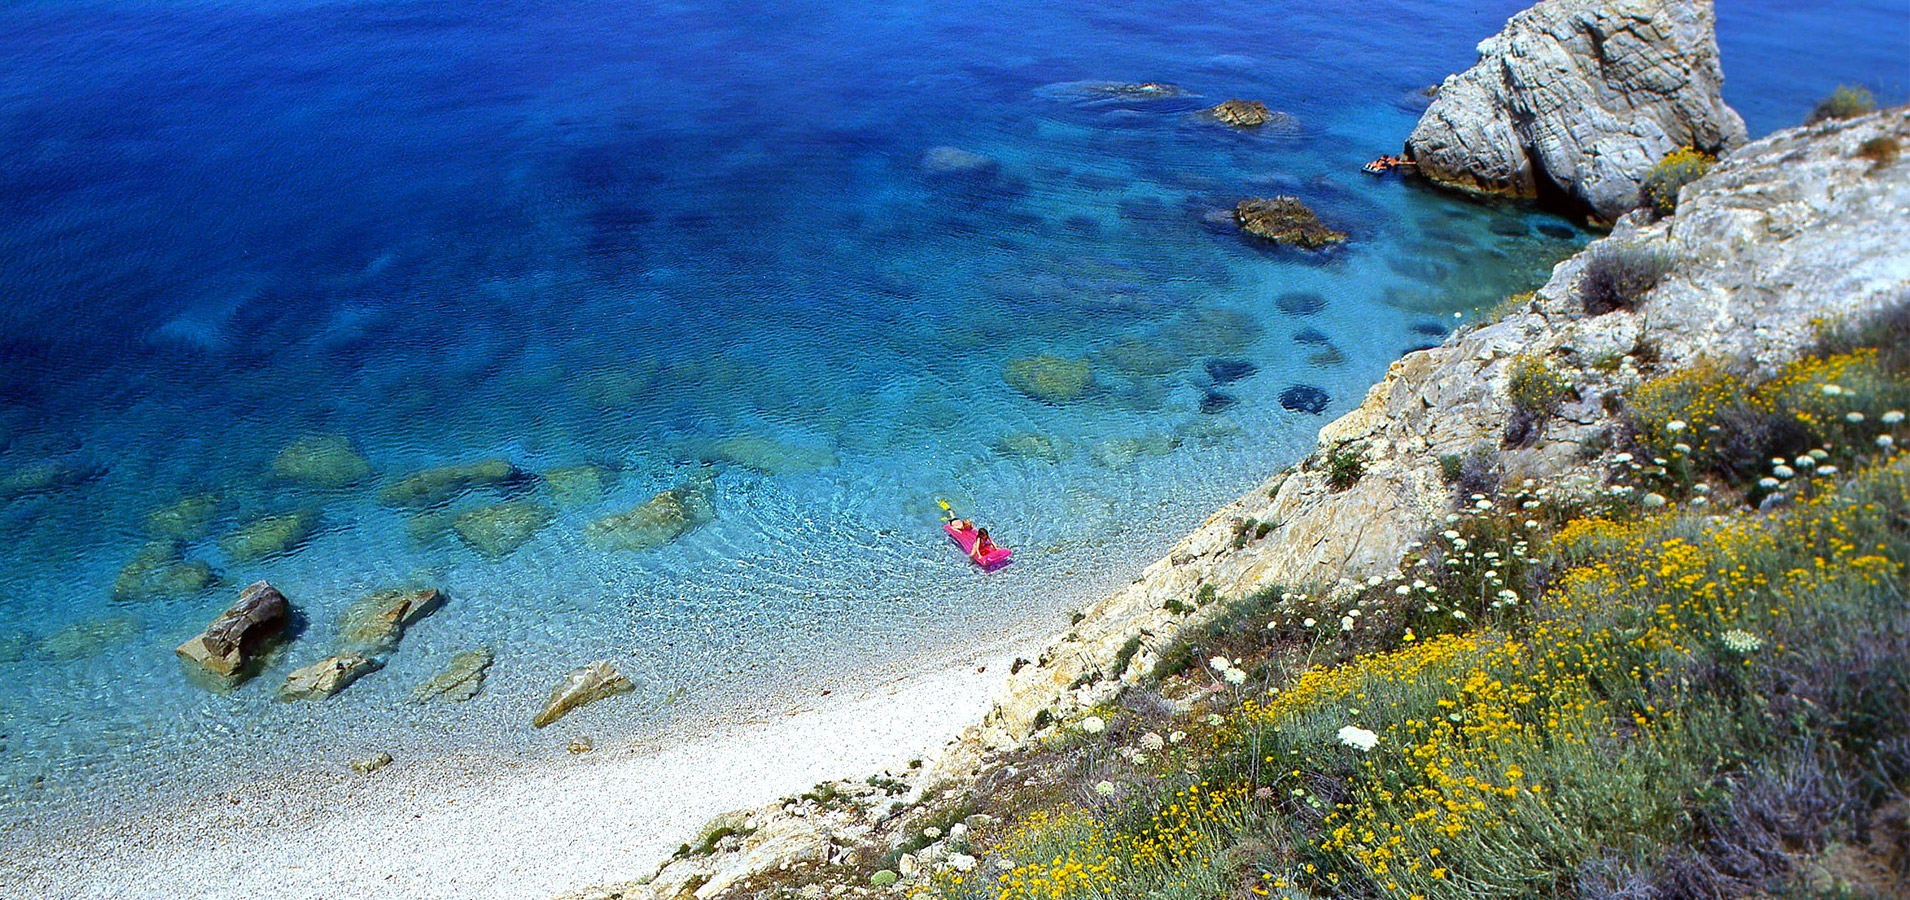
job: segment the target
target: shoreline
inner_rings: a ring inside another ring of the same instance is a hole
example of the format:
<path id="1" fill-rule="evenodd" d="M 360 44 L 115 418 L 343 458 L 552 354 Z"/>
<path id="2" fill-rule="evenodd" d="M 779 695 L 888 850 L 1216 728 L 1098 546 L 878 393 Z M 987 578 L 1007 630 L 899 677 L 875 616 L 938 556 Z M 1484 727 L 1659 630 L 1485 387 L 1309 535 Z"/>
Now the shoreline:
<path id="1" fill-rule="evenodd" d="M 251 900 L 265 879 L 275 900 L 318 900 L 370 894 L 421 900 L 550 896 L 651 871 L 712 817 L 801 792 L 821 782 L 862 777 L 921 759 L 925 768 L 987 711 L 1012 660 L 1047 638 L 1039 628 L 956 653 L 946 662 L 807 701 L 787 698 L 686 733 L 674 728 L 564 759 L 517 764 L 455 755 L 405 761 L 369 775 L 309 772 L 297 786 L 249 784 L 161 813 L 147 812 L 90 832 L 63 831 L 4 855 L 7 887 L 33 895 L 83 898 L 170 897 Z M 206 873 L 244 873 L 243 883 L 220 884 Z M 84 839 L 85 855 L 69 852 Z"/>

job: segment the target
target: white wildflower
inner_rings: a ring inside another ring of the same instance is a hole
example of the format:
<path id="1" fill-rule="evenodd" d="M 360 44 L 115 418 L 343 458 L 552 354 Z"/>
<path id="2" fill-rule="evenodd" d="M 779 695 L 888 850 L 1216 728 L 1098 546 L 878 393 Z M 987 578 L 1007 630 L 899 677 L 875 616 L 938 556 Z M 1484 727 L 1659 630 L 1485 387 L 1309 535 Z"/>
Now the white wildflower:
<path id="1" fill-rule="evenodd" d="M 1224 723 L 1224 718 L 1218 714 L 1209 714 L 1204 720 L 1206 724 L 1213 727 L 1217 727 Z"/>
<path id="2" fill-rule="evenodd" d="M 1810 450 L 1808 456 L 1815 462 L 1820 463 L 1827 459 L 1829 455 L 1828 451 L 1821 448 Z"/>
<path id="3" fill-rule="evenodd" d="M 1628 463 L 1634 460 L 1633 454 L 1626 452 L 1621 452 L 1613 457 L 1614 461 L 1620 463 Z"/>
<path id="4" fill-rule="evenodd" d="M 1158 752 L 1164 748 L 1165 744 L 1165 740 L 1159 733 L 1150 731 L 1144 734 L 1139 740 L 1140 746 L 1145 750 Z"/>
<path id="5" fill-rule="evenodd" d="M 1532 529 L 1538 528 L 1540 524 L 1536 519 L 1526 519 L 1523 524 L 1525 528 Z"/>
<path id="6" fill-rule="evenodd" d="M 1905 417 L 1905 413 L 1900 410 L 1892 410 L 1885 413 L 1880 417 L 1880 421 L 1887 425 L 1895 425 L 1904 421 Z"/>
<path id="7" fill-rule="evenodd" d="M 1760 479 L 1758 482 L 1758 486 L 1767 490 L 1774 489 L 1778 487 L 1780 483 L 1777 478 L 1767 476 Z"/>
<path id="8" fill-rule="evenodd" d="M 1229 683 L 1235 685 L 1243 684 L 1247 680 L 1247 675 L 1243 670 L 1236 668 L 1232 668 L 1225 670 L 1222 674 L 1224 679 Z"/>
<path id="9" fill-rule="evenodd" d="M 1701 482 L 1692 486 L 1692 490 L 1697 493 L 1703 494 L 1707 494 L 1711 492 L 1712 488 L 1710 484 Z"/>
<path id="10" fill-rule="evenodd" d="M 1302 625 L 1306 628 L 1313 628 L 1317 623 L 1317 619 L 1310 617 L 1303 619 Z"/>
<path id="11" fill-rule="evenodd" d="M 1341 627 L 1343 632 L 1350 631 L 1354 627 L 1355 621 L 1352 617 L 1346 616 L 1341 618 Z"/>
<path id="12" fill-rule="evenodd" d="M 1342 744 L 1356 748 L 1362 751 L 1369 751 L 1377 744 L 1379 739 L 1377 734 L 1369 730 L 1353 725 L 1347 725 L 1338 730 L 1337 736 Z"/>
<path id="13" fill-rule="evenodd" d="M 1168 742 L 1171 744 L 1177 744 L 1186 739 L 1186 732 L 1176 730 L 1172 732 L 1168 735 Z"/>
<path id="14" fill-rule="evenodd" d="M 1225 657 L 1221 656 L 1216 656 L 1209 661 L 1210 666 L 1218 672 L 1223 672 L 1232 667 L 1232 663 Z"/>
<path id="15" fill-rule="evenodd" d="M 1080 721 L 1080 728 L 1084 733 L 1091 734 L 1098 734 L 1104 732 L 1106 728 L 1106 723 L 1100 716 L 1089 716 Z"/>
<path id="16" fill-rule="evenodd" d="M 1886 434 L 1877 436 L 1875 443 L 1878 447 L 1888 449 L 1892 447 L 1894 443 L 1894 438 L 1890 435 Z"/>
<path id="17" fill-rule="evenodd" d="M 1853 411 L 1846 414 L 1846 421 L 1854 424 L 1864 422 L 1865 416 L 1861 411 Z"/>
<path id="18" fill-rule="evenodd" d="M 1462 610 L 1454 609 L 1450 612 L 1453 618 L 1463 620 L 1467 618 L 1467 614 Z"/>
<path id="19" fill-rule="evenodd" d="M 1761 648 L 1763 642 L 1758 636 L 1739 629 L 1726 630 L 1720 637 L 1722 641 L 1728 649 L 1740 654 L 1753 652 Z"/>
<path id="20" fill-rule="evenodd" d="M 1672 433 L 1677 433 L 1685 431 L 1688 426 L 1686 422 L 1682 420 L 1673 419 L 1666 424 L 1667 430 Z"/>
<path id="21" fill-rule="evenodd" d="M 1645 494 L 1641 499 L 1641 502 L 1644 507 L 1650 509 L 1662 508 L 1666 505 L 1667 499 L 1662 495 L 1655 492 Z"/>
<path id="22" fill-rule="evenodd" d="M 1115 785 L 1110 781 L 1105 780 L 1098 782 L 1095 786 L 1096 793 L 1105 796 L 1112 796 L 1116 790 Z"/>
<path id="23" fill-rule="evenodd" d="M 1816 474 L 1824 476 L 1834 476 L 1839 472 L 1838 467 L 1831 465 L 1820 466 L 1816 471 Z"/>
<path id="24" fill-rule="evenodd" d="M 1773 473 L 1777 478 L 1786 479 L 1793 477 L 1796 473 L 1794 469 L 1787 465 L 1778 465 L 1773 468 Z"/>
<path id="25" fill-rule="evenodd" d="M 1831 396 L 1837 396 L 1844 392 L 1841 386 L 1831 383 L 1827 383 L 1821 387 L 1821 391 L 1824 395 Z"/>
<path id="26" fill-rule="evenodd" d="M 1411 589 L 1406 585 L 1401 585 L 1395 588 L 1395 593 L 1402 596 L 1407 595 Z"/>

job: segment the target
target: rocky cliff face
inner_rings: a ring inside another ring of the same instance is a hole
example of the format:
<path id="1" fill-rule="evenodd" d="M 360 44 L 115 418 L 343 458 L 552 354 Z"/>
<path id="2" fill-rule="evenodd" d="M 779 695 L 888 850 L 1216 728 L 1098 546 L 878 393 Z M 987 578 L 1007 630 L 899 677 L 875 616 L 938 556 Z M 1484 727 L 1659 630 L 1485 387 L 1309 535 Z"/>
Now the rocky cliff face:
<path id="1" fill-rule="evenodd" d="M 1663 254 L 1672 268 L 1636 309 L 1588 316 L 1577 297 L 1578 279 L 1598 246 L 1558 265 L 1545 287 L 1497 321 L 1453 334 L 1442 346 L 1402 357 L 1353 411 L 1321 429 L 1319 451 L 1218 512 L 1129 586 L 1084 610 L 1080 621 L 1008 677 L 989 715 L 947 750 L 931 771 L 898 774 L 907 795 L 895 799 L 866 783 L 842 782 L 829 788 L 858 802 L 835 807 L 804 800 L 765 807 L 738 819 L 759 830 L 711 853 L 672 860 L 648 880 L 571 894 L 589 900 L 719 900 L 732 886 L 794 866 L 841 864 L 886 852 L 899 838 L 907 804 L 938 788 L 967 785 L 991 755 L 1042 735 L 1040 712 L 1065 721 L 1142 678 L 1180 630 L 1200 624 L 1222 604 L 1176 612 L 1208 586 L 1220 597 L 1239 597 L 1271 585 L 1331 587 L 1396 570 L 1406 546 L 1452 510 L 1454 496 L 1441 474 L 1439 456 L 1483 447 L 1499 455 L 1508 485 L 1530 478 L 1564 488 L 1601 486 L 1622 464 L 1606 447 L 1616 423 L 1605 399 L 1642 380 L 1707 355 L 1748 360 L 1769 370 L 1794 357 L 1815 337 L 1820 322 L 1910 303 L 1910 159 L 1878 160 L 1877 141 L 1910 142 L 1910 111 L 1900 109 L 1777 134 L 1745 147 L 1682 193 L 1676 216 L 1656 223 L 1628 217 L 1600 245 L 1626 244 Z M 1517 359 L 1543 359 L 1579 391 L 1529 448 L 1503 447 L 1514 406 L 1508 389 Z M 1322 461 L 1334 450 L 1353 450 L 1365 459 L 1365 474 L 1346 490 L 1334 491 Z M 1114 659 L 1135 635 L 1145 639 L 1121 677 L 1083 677 L 1112 671 Z M 1240 541 L 1238 526 L 1248 520 L 1275 524 L 1262 538 Z M 857 887 L 848 897 L 885 893 Z"/>
<path id="2" fill-rule="evenodd" d="M 1524 198 L 1554 196 L 1609 222 L 1638 205 L 1640 181 L 1653 164 L 1673 150 L 1690 145 L 1714 154 L 1742 143 L 1747 135 L 1741 118 L 1724 103 L 1711 0 L 1544 0 L 1512 18 L 1499 34 L 1479 44 L 1480 61 L 1465 72 L 1447 78 L 1405 145 L 1422 174 L 1437 182 L 1469 191 Z"/>

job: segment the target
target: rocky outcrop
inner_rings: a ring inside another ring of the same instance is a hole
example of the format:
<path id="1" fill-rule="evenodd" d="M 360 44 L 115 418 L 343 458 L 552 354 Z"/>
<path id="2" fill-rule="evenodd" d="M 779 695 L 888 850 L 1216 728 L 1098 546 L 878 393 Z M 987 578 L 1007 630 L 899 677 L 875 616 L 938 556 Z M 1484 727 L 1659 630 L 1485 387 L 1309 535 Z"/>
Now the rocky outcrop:
<path id="1" fill-rule="evenodd" d="M 411 702 L 420 703 L 435 699 L 441 699 L 452 702 L 461 702 L 477 695 L 482 688 L 486 671 L 495 659 L 491 648 L 478 648 L 459 653 L 440 671 L 414 689 L 410 696 Z"/>
<path id="2" fill-rule="evenodd" d="M 1405 144 L 1420 173 L 1438 183 L 1483 194 L 1530 198 L 1555 197 L 1607 223 L 1639 205 L 1639 184 L 1652 165 L 1672 151 L 1689 145 L 1714 154 L 1737 146 L 1747 138 L 1742 119 L 1724 103 L 1711 0 L 1544 0 L 1512 18 L 1500 33 L 1479 44 L 1479 61 L 1465 72 L 1448 77 Z"/>
<path id="3" fill-rule="evenodd" d="M 608 660 L 600 660 L 571 671 L 560 684 L 556 686 L 543 708 L 533 717 L 532 724 L 538 728 L 543 728 L 577 708 L 607 697 L 634 690 L 634 685 L 617 671 Z"/>
<path id="4" fill-rule="evenodd" d="M 1292 196 L 1240 200 L 1234 211 L 1234 219 L 1242 231 L 1274 243 L 1313 249 L 1344 243 L 1347 237 L 1345 233 L 1326 227 L 1313 211 Z"/>
<path id="5" fill-rule="evenodd" d="M 246 675 L 248 669 L 282 633 L 290 614 L 290 606 L 282 594 L 266 581 L 259 581 L 245 588 L 236 602 L 217 618 L 199 635 L 187 640 L 176 648 L 176 654 L 209 675 L 226 682 L 236 682 Z"/>

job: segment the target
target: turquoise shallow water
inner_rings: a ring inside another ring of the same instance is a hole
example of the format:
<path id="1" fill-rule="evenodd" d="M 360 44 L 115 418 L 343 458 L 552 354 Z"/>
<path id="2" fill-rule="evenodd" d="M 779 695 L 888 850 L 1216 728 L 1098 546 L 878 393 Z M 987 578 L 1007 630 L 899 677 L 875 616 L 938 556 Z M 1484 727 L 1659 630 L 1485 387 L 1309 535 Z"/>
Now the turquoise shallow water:
<path id="1" fill-rule="evenodd" d="M 1531 208 L 1475 205 L 1356 171 L 1412 128 L 1422 87 L 1457 69 L 1517 5 L 1366 4 L 1359 13 L 1261 4 L 635 4 L 564 2 L 18 3 L 0 15 L 0 531 L 0 828 L 166 800 L 228 773 L 339 761 L 369 748 L 553 754 L 570 734 L 629 735 L 771 693 L 825 689 L 853 667 L 920 659 L 994 634 L 1059 624 L 1069 609 L 1127 580 L 1210 510 L 1294 458 L 1402 352 L 1440 339 L 1454 316 L 1533 285 L 1590 236 Z M 1901 100 L 1910 11 L 1893 2 L 1801 11 L 1748 1 L 1719 10 L 1729 96 L 1758 133 L 1796 121 L 1836 83 L 1861 81 Z M 378 671 L 325 704 L 274 701 L 285 672 L 328 654 L 336 617 L 373 589 L 436 585 L 452 596 Z M 281 587 L 301 613 L 302 633 L 240 690 L 213 695 L 188 684 L 170 650 L 261 577 Z M 1259 248 L 1208 219 L 1244 196 L 1298 194 L 1353 240 L 1324 256 Z M 655 550 L 603 550 L 586 528 L 686 482 L 706 490 L 715 518 Z M 607 656 L 638 689 L 536 733 L 528 714 L 565 669 Z M 421 469 L 497 457 L 518 473 L 421 509 L 382 502 L 381 493 Z M 485 644 L 498 651 L 484 695 L 462 706 L 413 708 L 404 695 L 457 651 Z M 989 524 L 1018 561 L 994 576 L 972 571 L 936 528 L 937 497 Z M 349 447 L 368 469 L 329 486 L 286 475 L 285 448 L 316 440 Z M 504 502 L 533 528 L 519 546 L 488 554 L 452 526 L 457 517 Z M 1088 368 L 1078 396 L 1040 398 L 1011 385 L 1011 367 L 1044 354 Z M 1243 133 L 1201 120 L 1194 111 L 1236 96 L 1292 114 L 1292 124 Z M 140 554 L 217 572 L 217 586 L 127 590 Z M 262 517 L 299 515 L 310 534 L 269 554 L 246 553 L 233 536 Z M 1281 402 L 1303 385 L 1327 398 L 1317 413 Z M 1110 95 L 1106 84 L 1144 82 L 1177 90 Z"/>

